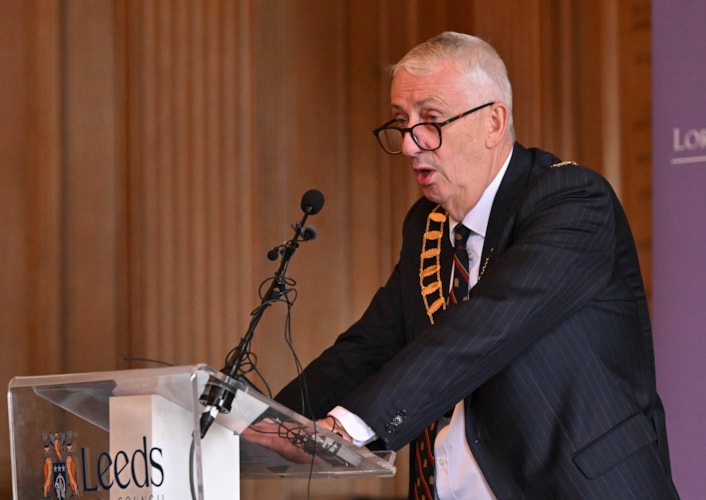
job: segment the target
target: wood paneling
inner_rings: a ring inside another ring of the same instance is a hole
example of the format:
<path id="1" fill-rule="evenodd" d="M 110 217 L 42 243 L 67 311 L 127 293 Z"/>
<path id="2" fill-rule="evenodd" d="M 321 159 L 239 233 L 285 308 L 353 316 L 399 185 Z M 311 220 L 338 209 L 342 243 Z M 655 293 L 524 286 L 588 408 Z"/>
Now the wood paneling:
<path id="1" fill-rule="evenodd" d="M 61 15 L 62 64 L 61 123 L 61 197 L 59 209 L 61 213 L 62 271 L 60 294 L 62 305 L 61 338 L 64 370 L 93 371 L 114 365 L 122 335 L 118 328 L 122 312 L 119 301 L 122 264 L 125 259 L 120 243 L 123 207 L 120 178 L 122 174 L 122 151 L 116 139 L 120 124 L 116 119 L 118 105 L 116 91 L 117 70 L 115 60 L 113 4 L 110 0 L 82 0 L 64 3 Z"/>
<path id="2" fill-rule="evenodd" d="M 3 238 L 0 247 L 0 293 L 3 381 L 17 375 L 147 367 L 146 363 L 124 361 L 130 355 L 181 364 L 204 361 L 217 367 L 246 331 L 261 282 L 273 274 L 278 264 L 266 259 L 267 250 L 292 237 L 291 225 L 301 218 L 300 202 L 303 192 L 314 187 L 325 193 L 324 210 L 307 221 L 318 229 L 318 238 L 299 247 L 288 270 L 299 294 L 291 317 L 295 348 L 303 364 L 313 358 L 359 315 L 392 269 L 399 250 L 402 217 L 419 192 L 405 159 L 386 156 L 379 150 L 370 131 L 389 117 L 387 68 L 411 46 L 443 30 L 467 31 L 490 40 L 506 60 L 514 87 L 516 129 L 521 143 L 541 146 L 603 172 L 619 191 L 634 227 L 645 272 L 649 269 L 650 235 L 649 114 L 649 1 L 622 2 L 578 0 L 421 1 L 417 0 L 213 0 L 206 2 L 163 0 L 0 0 L 0 213 Z M 267 310 L 253 340 L 261 371 L 274 392 L 295 374 L 294 362 L 284 339 L 285 306 L 277 304 Z M 406 453 L 401 452 L 398 478 L 313 482 L 312 498 L 388 497 L 406 494 Z M 245 481 L 244 498 L 306 498 L 306 481 Z M 3 475 L 0 491 L 9 494 L 10 476 Z M 9 470 L 9 454 L 0 455 L 2 470 Z M 0 448 L 8 450 L 7 437 L 0 437 Z"/>
<path id="3" fill-rule="evenodd" d="M 60 51 L 59 8 L 54 2 L 5 2 L 0 2 L 0 232 L 0 337 L 2 344 L 0 379 L 6 388 L 11 376 L 30 373 L 59 373 L 65 369 L 63 340 L 61 336 L 61 237 L 60 114 L 61 106 L 59 56 Z M 0 447 L 4 450 L 0 455 L 0 496 L 10 498 L 10 462 L 8 432 L 1 432 Z M 3 403 L 0 415 L 0 427 L 8 429 L 8 416 Z"/>

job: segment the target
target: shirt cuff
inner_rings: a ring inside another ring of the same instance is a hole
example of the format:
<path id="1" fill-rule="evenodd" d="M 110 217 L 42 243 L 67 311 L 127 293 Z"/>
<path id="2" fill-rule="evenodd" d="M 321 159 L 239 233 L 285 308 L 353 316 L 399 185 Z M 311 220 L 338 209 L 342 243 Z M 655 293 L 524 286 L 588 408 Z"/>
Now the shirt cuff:
<path id="1" fill-rule="evenodd" d="M 374 430 L 369 427 L 361 418 L 341 406 L 337 406 L 327 413 L 329 415 L 335 417 L 341 424 L 353 440 L 353 443 L 357 446 L 364 446 L 377 439 L 377 435 Z"/>

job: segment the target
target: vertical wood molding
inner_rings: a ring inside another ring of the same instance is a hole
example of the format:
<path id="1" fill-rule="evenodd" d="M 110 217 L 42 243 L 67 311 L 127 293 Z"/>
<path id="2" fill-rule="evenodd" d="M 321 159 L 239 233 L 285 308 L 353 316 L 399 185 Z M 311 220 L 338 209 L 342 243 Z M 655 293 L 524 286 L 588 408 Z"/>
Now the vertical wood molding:
<path id="1" fill-rule="evenodd" d="M 83 0 L 65 3 L 62 11 L 64 48 L 63 67 L 63 169 L 62 185 L 64 256 L 64 278 L 62 294 L 64 311 L 64 355 L 67 370 L 90 371 L 113 365 L 115 360 L 118 336 L 116 319 L 121 312 L 117 310 L 118 279 L 117 275 L 118 247 L 117 234 L 120 194 L 117 190 L 118 166 L 115 162 L 117 147 L 115 64 L 113 40 L 113 7 L 109 0 Z"/>
<path id="2" fill-rule="evenodd" d="M 3 347 L 0 357 L 0 379 L 6 388 L 12 377 L 25 374 L 56 373 L 65 369 L 62 353 L 60 288 L 61 284 L 60 183 L 60 100 L 59 41 L 60 32 L 58 3 L 52 2 L 5 2 L 0 2 L 0 145 L 0 267 L 0 337 Z M 10 471 L 9 433 L 4 431 L 0 436 L 0 470 Z M 0 478 L 0 497 L 11 498 L 11 476 L 4 473 Z M 0 416 L 0 427 L 8 429 L 8 413 L 4 404 Z"/>

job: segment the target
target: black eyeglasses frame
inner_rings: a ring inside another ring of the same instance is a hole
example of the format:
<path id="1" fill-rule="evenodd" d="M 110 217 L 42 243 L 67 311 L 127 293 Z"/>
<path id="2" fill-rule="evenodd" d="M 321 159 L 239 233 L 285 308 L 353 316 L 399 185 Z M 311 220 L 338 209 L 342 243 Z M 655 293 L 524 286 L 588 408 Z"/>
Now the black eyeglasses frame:
<path id="1" fill-rule="evenodd" d="M 433 122 L 420 122 L 408 128 L 395 127 L 391 126 L 398 119 L 393 119 L 389 121 L 372 131 L 383 150 L 387 153 L 393 155 L 401 154 L 402 151 L 389 151 L 385 146 L 379 135 L 383 131 L 392 129 L 398 131 L 404 139 L 404 133 L 409 132 L 416 145 L 421 149 L 427 151 L 434 151 L 440 148 L 443 142 L 441 128 L 457 120 L 496 103 L 491 101 L 468 110 L 439 123 Z M 418 126 L 433 126 L 437 131 L 439 139 L 439 144 L 433 148 L 427 148 L 420 143 L 413 131 Z"/>

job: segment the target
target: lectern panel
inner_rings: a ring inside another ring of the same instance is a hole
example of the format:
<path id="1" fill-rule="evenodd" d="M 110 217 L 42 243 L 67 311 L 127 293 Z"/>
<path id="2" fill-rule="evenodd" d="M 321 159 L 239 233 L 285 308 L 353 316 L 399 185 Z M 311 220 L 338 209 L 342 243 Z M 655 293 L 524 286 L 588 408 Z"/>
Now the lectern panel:
<path id="1" fill-rule="evenodd" d="M 166 498 L 167 491 L 191 492 L 191 498 L 219 497 L 218 491 L 229 491 L 228 498 L 234 498 L 232 476 L 246 478 L 331 478 L 357 476 L 391 476 L 395 475 L 394 452 L 378 453 L 355 446 L 263 395 L 243 381 L 231 378 L 207 365 L 31 377 L 16 377 L 10 382 L 8 396 L 14 498 L 70 498 L 72 494 L 88 500 L 142 496 L 149 498 Z M 233 398 L 230 408 L 217 414 L 213 428 L 201 439 L 200 420 L 206 410 L 198 401 L 207 386 L 222 388 Z M 238 448 L 239 455 L 229 475 L 229 461 Z M 170 435 L 179 444 L 172 446 Z"/>

